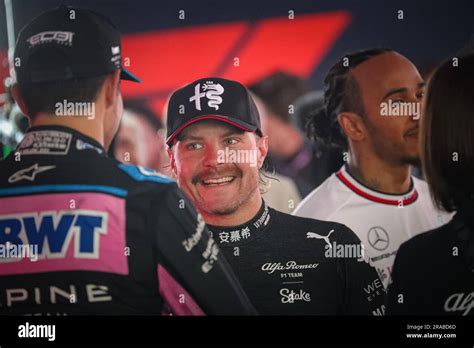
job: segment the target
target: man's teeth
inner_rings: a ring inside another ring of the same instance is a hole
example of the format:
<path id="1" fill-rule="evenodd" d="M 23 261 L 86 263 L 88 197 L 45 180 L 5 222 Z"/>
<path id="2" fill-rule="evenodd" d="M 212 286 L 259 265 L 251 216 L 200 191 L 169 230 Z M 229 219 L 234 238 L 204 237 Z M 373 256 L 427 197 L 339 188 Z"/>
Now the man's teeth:
<path id="1" fill-rule="evenodd" d="M 229 182 L 233 180 L 234 178 L 235 177 L 228 176 L 226 177 L 224 177 L 216 179 L 203 180 L 204 184 L 208 185 L 215 184 L 221 184 Z"/>

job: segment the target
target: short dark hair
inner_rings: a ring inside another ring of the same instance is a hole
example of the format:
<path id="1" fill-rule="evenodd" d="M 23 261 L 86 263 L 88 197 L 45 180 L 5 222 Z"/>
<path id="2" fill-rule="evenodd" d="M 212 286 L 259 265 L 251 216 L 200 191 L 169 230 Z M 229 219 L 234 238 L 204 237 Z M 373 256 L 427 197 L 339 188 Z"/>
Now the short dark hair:
<path id="1" fill-rule="evenodd" d="M 281 71 L 277 71 L 250 85 L 248 89 L 261 99 L 272 113 L 286 123 L 291 123 L 291 120 L 289 116 L 289 106 L 297 99 L 308 92 L 308 87 L 305 80 L 295 75 Z"/>
<path id="2" fill-rule="evenodd" d="M 56 103 L 65 101 L 70 102 L 94 102 L 101 87 L 106 79 L 111 74 L 108 74 L 95 77 L 48 82 L 25 84 L 18 84 L 19 91 L 27 108 L 31 118 L 40 112 L 49 113 L 54 113 L 56 108 Z"/>
<path id="3" fill-rule="evenodd" d="M 351 70 L 362 63 L 374 57 L 387 52 L 392 52 L 393 50 L 385 48 L 375 48 L 349 53 L 331 67 L 324 81 L 324 102 L 322 107 L 314 111 L 309 118 L 306 128 L 309 137 L 313 139 L 318 145 L 330 148 L 334 148 L 346 150 L 348 145 L 347 139 L 338 123 L 338 114 L 342 112 L 353 112 L 363 116 L 365 113 L 361 90 L 357 79 L 352 75 Z"/>
<path id="4" fill-rule="evenodd" d="M 424 172 L 434 200 L 437 206 L 448 211 L 455 211 L 465 199 L 473 198 L 474 186 L 474 92 L 472 86 L 472 78 L 474 74 L 474 54 L 459 58 L 458 63 L 453 65 L 453 59 L 446 61 L 437 68 L 429 80 L 424 103 L 424 109 L 420 127 L 420 135 L 421 155 Z"/>

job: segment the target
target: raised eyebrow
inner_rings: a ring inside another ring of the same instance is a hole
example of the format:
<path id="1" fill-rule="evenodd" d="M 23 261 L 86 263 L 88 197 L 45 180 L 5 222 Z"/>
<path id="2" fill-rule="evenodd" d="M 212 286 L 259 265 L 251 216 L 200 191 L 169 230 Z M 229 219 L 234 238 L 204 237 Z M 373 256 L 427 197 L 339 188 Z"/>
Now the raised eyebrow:
<path id="1" fill-rule="evenodd" d="M 393 89 L 386 93 L 382 99 L 383 100 L 392 95 L 395 94 L 407 92 L 408 90 L 408 89 L 404 87 L 402 88 L 397 88 Z"/>
<path id="2" fill-rule="evenodd" d="M 390 96 L 394 94 L 403 93 L 408 91 L 408 88 L 404 87 L 400 88 L 396 88 L 389 91 L 382 99 L 383 100 Z M 417 89 L 420 89 L 426 86 L 426 82 L 424 81 L 417 84 Z"/>

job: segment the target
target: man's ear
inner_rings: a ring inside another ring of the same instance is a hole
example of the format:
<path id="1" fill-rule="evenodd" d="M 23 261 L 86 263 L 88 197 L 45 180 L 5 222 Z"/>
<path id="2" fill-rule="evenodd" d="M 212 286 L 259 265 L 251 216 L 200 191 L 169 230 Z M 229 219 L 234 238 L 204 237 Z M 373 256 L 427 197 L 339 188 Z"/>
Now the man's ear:
<path id="1" fill-rule="evenodd" d="M 33 117 L 35 115 L 30 115 L 28 109 L 25 104 L 17 84 L 15 84 L 14 86 L 13 84 L 12 91 L 13 97 L 23 114 L 29 116 L 29 117 Z"/>
<path id="2" fill-rule="evenodd" d="M 173 151 L 171 147 L 168 147 L 167 150 L 168 155 L 170 159 L 170 166 L 172 171 L 175 176 L 176 178 L 177 176 L 176 164 L 174 155 Z"/>
<path id="3" fill-rule="evenodd" d="M 348 138 L 354 141 L 360 141 L 365 139 L 367 130 L 364 123 L 362 119 L 358 114 L 351 112 L 343 112 L 338 115 L 338 122 L 341 127 Z"/>
<path id="4" fill-rule="evenodd" d="M 258 168 L 262 168 L 265 159 L 268 153 L 268 141 L 269 137 L 267 135 L 257 138 L 257 143 L 258 155 L 259 155 L 257 159 L 258 163 Z"/>
<path id="5" fill-rule="evenodd" d="M 120 91 L 119 83 L 120 81 L 120 70 L 116 70 L 113 74 L 110 74 L 106 79 L 103 86 L 105 94 L 105 105 L 106 109 L 115 105 L 117 99 Z"/>

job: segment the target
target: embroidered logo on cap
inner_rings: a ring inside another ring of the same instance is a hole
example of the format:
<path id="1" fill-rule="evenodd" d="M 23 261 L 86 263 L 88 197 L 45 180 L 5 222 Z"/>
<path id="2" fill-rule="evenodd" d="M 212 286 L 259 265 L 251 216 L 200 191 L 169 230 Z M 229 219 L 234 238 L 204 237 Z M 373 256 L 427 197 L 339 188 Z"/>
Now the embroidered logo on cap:
<path id="1" fill-rule="evenodd" d="M 207 104 L 211 108 L 218 110 L 219 106 L 222 102 L 222 97 L 219 96 L 224 93 L 224 88 L 221 84 L 211 81 L 207 81 L 203 84 L 198 83 L 195 87 L 195 94 L 189 98 L 189 101 L 192 102 L 194 101 L 195 107 L 197 110 L 201 111 L 201 98 L 207 98 L 208 100 Z"/>
<path id="2" fill-rule="evenodd" d="M 51 43 L 52 42 L 59 44 L 65 45 L 72 46 L 72 42 L 74 34 L 73 32 L 59 31 L 46 31 L 34 35 L 26 40 L 30 45 L 30 49 L 31 48 L 39 44 Z"/>

